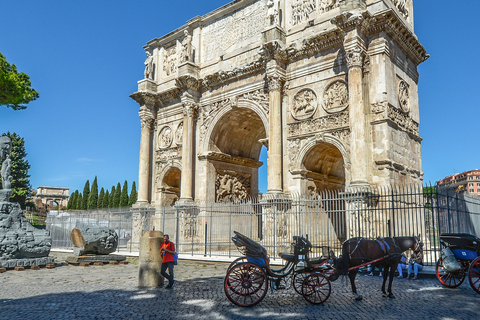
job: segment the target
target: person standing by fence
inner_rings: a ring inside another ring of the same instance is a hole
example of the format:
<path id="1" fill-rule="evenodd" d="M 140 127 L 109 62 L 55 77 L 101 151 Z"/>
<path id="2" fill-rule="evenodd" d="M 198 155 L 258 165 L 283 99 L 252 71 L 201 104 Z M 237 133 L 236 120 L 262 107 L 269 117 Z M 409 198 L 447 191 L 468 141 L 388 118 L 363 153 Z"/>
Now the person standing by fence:
<path id="1" fill-rule="evenodd" d="M 174 243 L 169 240 L 169 235 L 165 234 L 164 237 L 164 242 L 161 246 L 160 251 L 161 249 L 162 260 L 161 273 L 169 282 L 165 289 L 170 289 L 174 287 L 175 283 L 174 276 L 174 260 L 173 255 L 175 252 L 175 247 Z M 168 267 L 168 275 L 166 271 Z"/>

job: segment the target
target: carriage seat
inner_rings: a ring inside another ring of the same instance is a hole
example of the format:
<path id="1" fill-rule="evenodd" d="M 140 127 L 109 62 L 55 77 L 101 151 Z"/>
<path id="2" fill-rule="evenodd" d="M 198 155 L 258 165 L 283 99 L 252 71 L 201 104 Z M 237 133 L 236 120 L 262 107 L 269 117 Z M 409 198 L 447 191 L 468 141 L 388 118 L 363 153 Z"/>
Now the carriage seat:
<path id="1" fill-rule="evenodd" d="M 295 258 L 294 254 L 290 253 L 284 253 L 280 252 L 279 255 L 282 259 L 288 262 L 293 262 L 291 263 L 295 262 Z"/>

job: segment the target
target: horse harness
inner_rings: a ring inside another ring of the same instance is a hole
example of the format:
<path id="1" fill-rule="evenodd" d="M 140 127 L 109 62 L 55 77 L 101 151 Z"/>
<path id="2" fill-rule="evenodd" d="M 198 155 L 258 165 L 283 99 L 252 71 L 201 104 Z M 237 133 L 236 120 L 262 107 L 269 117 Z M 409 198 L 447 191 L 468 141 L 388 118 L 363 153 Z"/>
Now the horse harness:
<path id="1" fill-rule="evenodd" d="M 365 254 L 360 246 L 361 241 L 365 239 L 360 237 L 355 239 L 357 239 L 356 245 L 353 251 L 349 252 L 349 256 L 350 260 L 362 260 L 370 261 L 374 260 L 370 258 Z M 381 249 L 385 256 L 389 256 L 391 248 L 387 241 L 383 238 L 378 237 L 375 241 L 378 243 Z M 361 257 L 352 258 L 352 254 L 359 250 L 360 253 L 366 257 Z M 394 238 L 392 236 L 393 245 L 398 251 L 399 247 L 396 243 Z M 392 253 L 396 253 L 394 250 Z"/>

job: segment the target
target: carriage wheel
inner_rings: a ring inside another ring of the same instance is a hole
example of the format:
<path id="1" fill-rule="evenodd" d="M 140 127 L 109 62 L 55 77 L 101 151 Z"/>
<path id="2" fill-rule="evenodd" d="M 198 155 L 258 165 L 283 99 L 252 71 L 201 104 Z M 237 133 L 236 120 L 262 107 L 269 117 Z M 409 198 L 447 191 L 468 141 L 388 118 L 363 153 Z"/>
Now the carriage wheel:
<path id="1" fill-rule="evenodd" d="M 308 272 L 302 272 L 298 273 L 294 273 L 292 280 L 292 284 L 294 288 L 294 289 L 298 294 L 302 295 L 302 289 L 303 281 L 311 274 Z"/>
<path id="2" fill-rule="evenodd" d="M 243 257 L 236 258 L 232 263 L 231 262 L 227 269 L 227 274 L 231 269 L 232 267 L 240 263 L 248 262 L 247 257 L 243 256 Z"/>
<path id="3" fill-rule="evenodd" d="M 306 277 L 302 285 L 302 294 L 305 299 L 309 302 L 313 304 L 320 304 L 325 302 L 329 298 L 331 290 L 331 286 L 330 282 L 324 275 L 317 273 L 313 273 Z"/>
<path id="4" fill-rule="evenodd" d="M 442 258 L 440 258 L 437 263 L 436 266 L 436 273 L 437 277 L 441 284 L 449 288 L 455 288 L 461 285 L 465 279 L 466 276 L 465 271 L 463 268 L 463 264 L 462 263 L 462 268 L 460 271 L 453 273 L 449 273 L 445 272 L 442 261 Z"/>
<path id="5" fill-rule="evenodd" d="M 268 288 L 268 283 L 266 275 L 262 268 L 252 263 L 240 263 L 233 266 L 227 273 L 224 283 L 224 289 L 228 299 L 238 306 L 244 306 L 249 307 L 258 304 L 266 295 Z"/>
<path id="6" fill-rule="evenodd" d="M 471 286 L 476 292 L 480 294 L 480 257 L 477 258 L 471 262 L 468 272 L 469 276 L 469 281 Z"/>

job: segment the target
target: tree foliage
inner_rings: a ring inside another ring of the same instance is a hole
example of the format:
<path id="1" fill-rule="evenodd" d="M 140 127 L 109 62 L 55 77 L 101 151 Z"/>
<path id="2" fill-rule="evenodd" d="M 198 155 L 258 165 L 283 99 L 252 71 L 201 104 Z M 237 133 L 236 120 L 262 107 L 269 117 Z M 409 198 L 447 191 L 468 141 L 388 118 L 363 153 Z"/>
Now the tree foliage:
<path id="1" fill-rule="evenodd" d="M 109 190 L 107 189 L 104 196 L 102 203 L 102 208 L 109 208 L 110 202 L 110 197 Z"/>
<path id="2" fill-rule="evenodd" d="M 109 197 L 109 208 L 113 208 L 115 207 L 114 204 L 114 200 L 116 189 L 115 191 L 115 186 L 112 186 Z"/>
<path id="3" fill-rule="evenodd" d="M 103 205 L 103 199 L 105 195 L 105 191 L 103 187 L 102 187 L 99 194 L 97 203 L 97 207 L 100 208 L 104 208 Z"/>
<path id="4" fill-rule="evenodd" d="M 116 187 L 115 190 L 114 199 L 114 203 L 113 208 L 118 208 L 120 205 L 121 190 L 121 186 L 119 182 L 118 182 Z"/>
<path id="5" fill-rule="evenodd" d="M 97 177 L 95 176 L 94 180 L 92 183 L 91 189 L 89 194 L 88 203 L 88 209 L 96 209 L 98 206 L 98 190 Z"/>
<path id="6" fill-rule="evenodd" d="M 136 203 L 138 195 L 137 194 L 135 181 L 133 181 L 129 199 L 129 205 L 131 206 Z"/>
<path id="7" fill-rule="evenodd" d="M 79 193 L 77 199 L 76 209 L 79 210 L 81 210 L 82 209 L 83 201 L 82 193 Z"/>
<path id="8" fill-rule="evenodd" d="M 4 105 L 15 110 L 25 109 L 27 104 L 32 101 L 35 100 L 39 97 L 39 93 L 35 89 L 31 88 L 31 84 L 29 76 L 23 72 L 19 73 L 16 66 L 7 62 L 5 56 L 0 53 L 0 105 Z"/>
<path id="9" fill-rule="evenodd" d="M 12 147 L 10 155 L 11 163 L 11 177 L 12 175 L 11 187 L 13 194 L 10 200 L 13 202 L 18 202 L 24 209 L 25 205 L 26 197 L 30 195 L 30 191 L 32 188 L 30 184 L 28 171 L 31 167 L 27 159 L 25 159 L 27 155 L 25 148 L 25 143 L 24 139 L 15 133 L 6 132 L 1 136 L 7 136 L 11 139 Z M 0 170 L 2 165 L 0 162 Z"/>
<path id="10" fill-rule="evenodd" d="M 133 181 L 130 196 L 128 190 L 128 182 L 125 180 L 122 188 L 119 182 L 116 186 L 112 186 L 111 191 L 106 188 L 101 187 L 100 193 L 98 193 L 98 181 L 96 175 L 90 187 L 89 179 L 87 180 L 84 187 L 83 194 L 78 192 L 78 190 L 71 194 L 68 205 L 68 209 L 75 209 L 82 210 L 100 208 L 114 208 L 130 206 L 137 201 L 137 193 L 135 181 Z M 94 199 L 96 199 L 96 206 L 93 206 Z M 84 208 L 85 204 L 87 204 L 87 208 Z"/>
<path id="11" fill-rule="evenodd" d="M 89 180 L 87 180 L 84 186 L 82 197 L 81 207 L 79 209 L 83 210 L 87 210 L 88 208 L 88 202 L 90 190 L 90 185 Z"/>
<path id="12" fill-rule="evenodd" d="M 74 192 L 73 192 L 69 198 L 68 204 L 67 205 L 67 209 L 69 210 L 73 210 L 77 209 L 77 202 L 79 191 L 77 190 Z"/>
<path id="13" fill-rule="evenodd" d="M 127 180 L 125 180 L 123 185 L 120 197 L 120 202 L 119 206 L 121 207 L 125 207 L 128 206 L 129 202 L 128 191 L 128 185 Z"/>

